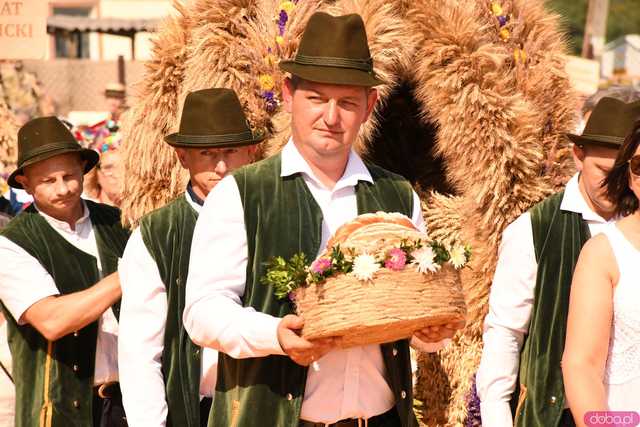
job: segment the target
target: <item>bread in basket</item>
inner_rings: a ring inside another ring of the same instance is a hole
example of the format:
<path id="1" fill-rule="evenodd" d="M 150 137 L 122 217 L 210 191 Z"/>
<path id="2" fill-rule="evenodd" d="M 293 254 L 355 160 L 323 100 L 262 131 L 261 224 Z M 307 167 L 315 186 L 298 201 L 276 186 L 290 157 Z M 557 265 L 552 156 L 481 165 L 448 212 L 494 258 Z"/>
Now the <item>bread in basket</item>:
<path id="1" fill-rule="evenodd" d="M 339 337 L 343 347 L 383 343 L 409 337 L 416 331 L 425 327 L 465 321 L 466 309 L 458 270 L 469 258 L 469 249 L 461 246 L 449 249 L 438 243 L 430 241 L 427 235 L 416 229 L 410 219 L 402 214 L 380 212 L 361 215 L 340 227 L 329 241 L 326 250 L 310 265 L 302 267 L 305 260 L 298 255 L 288 262 L 278 259 L 280 267 L 284 261 L 291 273 L 289 283 L 281 282 L 280 297 L 288 292 L 295 304 L 297 313 L 305 319 L 302 336 L 309 340 L 329 337 Z M 282 272 L 277 263 L 273 262 L 270 272 Z"/>

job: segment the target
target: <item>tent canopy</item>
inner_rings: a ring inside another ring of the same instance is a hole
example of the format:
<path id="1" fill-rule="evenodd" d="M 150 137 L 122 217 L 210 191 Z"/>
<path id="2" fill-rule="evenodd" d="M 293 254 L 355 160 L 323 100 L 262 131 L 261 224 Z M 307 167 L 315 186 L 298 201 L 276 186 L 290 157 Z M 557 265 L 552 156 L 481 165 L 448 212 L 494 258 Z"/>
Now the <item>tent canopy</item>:
<path id="1" fill-rule="evenodd" d="M 48 17 L 47 22 L 47 32 L 51 34 L 60 31 L 87 33 L 85 32 L 92 32 L 123 36 L 132 36 L 139 32 L 154 32 L 160 20 L 154 19 L 136 19 L 114 18 L 94 18 L 81 16 L 61 15 L 53 15 Z"/>
<path id="2" fill-rule="evenodd" d="M 47 33 L 52 34 L 63 33 L 72 34 L 78 37 L 84 33 L 97 33 L 128 37 L 131 39 L 131 46 L 132 58 L 135 59 L 135 37 L 138 32 L 151 32 L 155 31 L 159 23 L 160 19 L 137 19 L 115 18 L 94 18 L 82 16 L 62 15 L 52 15 L 47 18 Z"/>

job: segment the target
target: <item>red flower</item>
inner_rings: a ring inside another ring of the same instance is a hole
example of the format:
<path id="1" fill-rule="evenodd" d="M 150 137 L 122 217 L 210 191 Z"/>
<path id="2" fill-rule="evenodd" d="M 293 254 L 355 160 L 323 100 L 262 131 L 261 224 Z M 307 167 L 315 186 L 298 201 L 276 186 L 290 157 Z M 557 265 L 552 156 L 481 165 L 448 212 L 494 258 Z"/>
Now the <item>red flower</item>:
<path id="1" fill-rule="evenodd" d="M 406 255 L 403 250 L 398 248 L 391 249 L 388 254 L 388 258 L 385 261 L 385 268 L 387 268 L 395 271 L 399 271 L 404 269 L 406 264 Z"/>

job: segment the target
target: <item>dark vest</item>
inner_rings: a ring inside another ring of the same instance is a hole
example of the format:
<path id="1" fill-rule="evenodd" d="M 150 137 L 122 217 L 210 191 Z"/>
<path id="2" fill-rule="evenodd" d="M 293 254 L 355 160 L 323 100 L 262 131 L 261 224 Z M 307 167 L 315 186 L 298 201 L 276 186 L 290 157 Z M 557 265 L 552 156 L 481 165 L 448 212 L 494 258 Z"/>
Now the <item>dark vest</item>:
<path id="1" fill-rule="evenodd" d="M 200 362 L 200 348 L 193 343 L 183 327 L 182 318 L 185 302 L 185 290 L 193 232 L 198 214 L 189 204 L 183 194 L 170 203 L 144 217 L 140 224 L 140 230 L 145 246 L 158 267 L 159 273 L 165 286 L 168 305 L 162 359 L 162 369 L 165 385 L 168 408 L 167 425 L 179 427 L 196 427 L 200 425 L 199 402 Z"/>
<path id="2" fill-rule="evenodd" d="M 98 321 L 93 322 L 80 330 L 54 341 L 49 341 L 30 325 L 19 325 L 6 308 L 4 311 L 8 321 L 8 339 L 13 361 L 13 376 L 16 380 L 16 426 L 23 427 L 39 426 L 84 427 L 92 425 L 92 394 Z M 31 205 L 15 218 L 0 234 L 15 243 L 36 259 L 52 277 L 61 294 L 69 294 L 87 289 L 100 280 L 96 258 L 76 248 L 59 235 Z M 87 201 L 104 277 L 115 272 L 128 238 L 128 233 L 120 224 L 120 213 L 118 209 Z M 115 316 L 119 316 L 119 303 L 113 306 Z"/>
<path id="3" fill-rule="evenodd" d="M 587 225 L 580 214 L 559 210 L 564 195 L 563 191 L 546 199 L 530 209 L 535 252 L 538 268 L 529 331 L 520 357 L 519 392 L 514 394 L 515 416 L 515 425 L 519 427 L 554 427 L 559 425 L 565 403 L 565 398 L 561 367 L 561 360 L 564 349 L 568 312 L 570 288 L 574 269 L 582 247 L 591 236 Z"/>
<path id="4" fill-rule="evenodd" d="M 245 293 L 242 297 L 243 305 L 276 317 L 282 317 L 293 312 L 290 302 L 275 299 L 272 287 L 260 284 L 260 279 L 265 273 L 265 264 L 272 256 L 281 256 L 287 259 L 299 252 L 305 253 L 308 259 L 314 259 L 320 249 L 322 224 L 322 213 L 300 174 L 281 178 L 281 156 L 277 155 L 263 161 L 241 169 L 234 173 L 243 204 L 248 243 L 248 258 Z M 220 353 L 214 408 L 215 417 L 210 417 L 208 425 L 219 427 L 261 427 L 266 426 L 297 427 L 306 385 L 307 368 L 298 365 L 286 356 L 272 356 L 239 360 Z M 372 165 L 367 165 L 375 183 L 360 181 L 355 188 L 359 214 L 379 211 L 400 212 L 410 217 L 412 213 L 413 197 L 410 184 L 399 176 Z M 412 384 L 408 340 L 403 340 L 381 346 L 390 386 L 396 398 L 396 406 L 404 427 L 418 426 L 413 411 Z"/>

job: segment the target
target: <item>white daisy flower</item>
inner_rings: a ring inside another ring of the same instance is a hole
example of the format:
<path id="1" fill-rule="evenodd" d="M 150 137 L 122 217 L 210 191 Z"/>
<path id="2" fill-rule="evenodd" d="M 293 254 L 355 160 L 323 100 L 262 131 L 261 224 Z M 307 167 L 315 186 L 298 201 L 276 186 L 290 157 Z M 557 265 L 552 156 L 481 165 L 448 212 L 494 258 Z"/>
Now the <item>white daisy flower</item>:
<path id="1" fill-rule="evenodd" d="M 359 280 L 363 281 L 367 281 L 372 279 L 374 274 L 380 269 L 380 267 L 374 256 L 367 254 L 362 254 L 355 257 L 353 263 L 353 268 L 352 272 L 355 277 Z"/>
<path id="2" fill-rule="evenodd" d="M 466 263 L 466 259 L 465 250 L 464 246 L 458 245 L 453 247 L 450 251 L 450 262 L 456 269 L 460 269 Z"/>
<path id="3" fill-rule="evenodd" d="M 437 272 L 440 267 L 439 265 L 435 263 L 435 254 L 430 246 L 426 246 L 416 250 L 411 254 L 414 258 L 412 264 L 417 266 L 418 272 L 422 273 L 433 272 L 433 273 Z"/>

